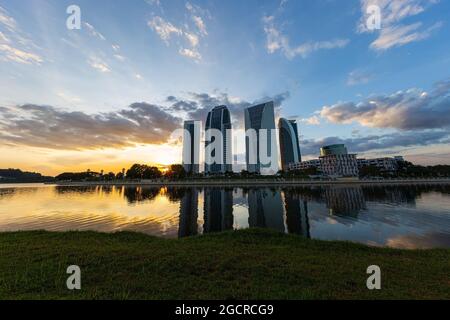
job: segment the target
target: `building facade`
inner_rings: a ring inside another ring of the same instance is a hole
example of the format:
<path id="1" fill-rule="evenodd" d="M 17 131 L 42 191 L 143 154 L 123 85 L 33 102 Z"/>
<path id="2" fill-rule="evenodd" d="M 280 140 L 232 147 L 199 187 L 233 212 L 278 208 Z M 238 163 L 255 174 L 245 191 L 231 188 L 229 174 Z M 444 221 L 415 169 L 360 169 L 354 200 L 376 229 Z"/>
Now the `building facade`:
<path id="1" fill-rule="evenodd" d="M 183 146 L 183 167 L 186 172 L 192 174 L 198 174 L 200 170 L 200 152 L 201 130 L 201 121 L 184 121 Z"/>
<path id="2" fill-rule="evenodd" d="M 284 118 L 280 118 L 278 125 L 280 145 L 281 165 L 283 171 L 289 171 L 289 164 L 301 163 L 301 155 L 299 141 L 298 128 L 297 124 L 295 120 L 288 120 Z"/>
<path id="3" fill-rule="evenodd" d="M 397 171 L 399 167 L 399 163 L 404 161 L 403 157 L 399 156 L 395 156 L 397 157 L 389 157 L 370 159 L 357 159 L 359 169 L 360 168 L 367 166 L 371 166 L 376 167 L 382 171 L 389 172 L 393 172 Z"/>
<path id="4" fill-rule="evenodd" d="M 226 106 L 218 106 L 208 113 L 205 128 L 206 132 L 205 141 L 205 174 L 222 174 L 228 172 L 232 172 L 232 136 L 231 129 L 232 129 L 230 112 Z M 216 130 L 221 133 L 221 139 L 215 140 L 214 134 L 208 131 L 212 129 Z M 215 148 L 209 148 L 207 147 L 213 143 L 214 143 Z"/>
<path id="5" fill-rule="evenodd" d="M 245 109 L 246 150 L 246 155 L 247 171 L 264 175 L 276 174 L 279 170 L 278 159 L 278 154 L 276 138 L 275 123 L 274 104 L 272 101 Z"/>
<path id="6" fill-rule="evenodd" d="M 321 148 L 321 156 L 317 159 L 289 165 L 289 170 L 304 170 L 310 168 L 315 168 L 323 175 L 334 177 L 354 177 L 359 175 L 359 169 L 356 154 L 348 154 L 347 149 L 344 145 L 329 145 Z"/>

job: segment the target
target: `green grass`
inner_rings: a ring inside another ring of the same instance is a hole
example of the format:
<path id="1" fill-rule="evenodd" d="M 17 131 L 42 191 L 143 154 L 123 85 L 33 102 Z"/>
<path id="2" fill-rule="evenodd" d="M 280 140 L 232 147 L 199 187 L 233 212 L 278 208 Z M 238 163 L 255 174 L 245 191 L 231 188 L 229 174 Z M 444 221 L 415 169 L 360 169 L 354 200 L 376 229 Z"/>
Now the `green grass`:
<path id="1" fill-rule="evenodd" d="M 262 230 L 247 230 L 175 240 L 169 240 L 133 233 L 104 234 L 91 232 L 50 233 L 41 231 L 35 232 L 0 233 L 0 299 L 450 299 L 450 250 L 440 249 L 436 250 L 410 251 L 376 248 L 344 242 L 329 242 L 309 240 Z M 80 266 L 82 271 L 82 291 L 69 291 L 66 287 L 66 267 L 74 264 Z M 366 288 L 367 267 L 374 264 L 382 268 L 382 290 L 371 291 Z"/>

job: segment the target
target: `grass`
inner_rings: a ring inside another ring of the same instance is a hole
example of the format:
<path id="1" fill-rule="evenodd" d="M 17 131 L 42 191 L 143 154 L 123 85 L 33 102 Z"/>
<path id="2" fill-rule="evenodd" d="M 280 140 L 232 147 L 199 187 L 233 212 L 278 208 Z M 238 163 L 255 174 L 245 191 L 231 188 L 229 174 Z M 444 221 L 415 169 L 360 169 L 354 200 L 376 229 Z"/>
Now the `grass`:
<path id="1" fill-rule="evenodd" d="M 256 229 L 174 240 L 161 239 L 141 234 L 127 233 L 106 234 L 91 232 L 52 233 L 43 231 L 31 232 L 0 233 L 0 299 L 331 299 L 450 299 L 450 250 L 445 249 L 414 251 L 374 248 L 352 243 L 318 241 Z M 382 271 L 382 290 L 369 291 L 366 286 L 366 267 L 374 264 L 380 266 Z M 74 264 L 82 268 L 82 291 L 69 291 L 66 287 L 67 267 Z"/>

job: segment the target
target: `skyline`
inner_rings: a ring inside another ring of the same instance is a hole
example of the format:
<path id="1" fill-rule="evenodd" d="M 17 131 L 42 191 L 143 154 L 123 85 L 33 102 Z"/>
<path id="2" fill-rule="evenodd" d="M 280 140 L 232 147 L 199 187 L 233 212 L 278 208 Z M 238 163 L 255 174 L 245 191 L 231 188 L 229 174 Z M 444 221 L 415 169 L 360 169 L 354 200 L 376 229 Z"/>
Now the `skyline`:
<path id="1" fill-rule="evenodd" d="M 244 2 L 135 0 L 125 3 L 106 1 L 76 1 L 81 8 L 82 30 L 66 29 L 66 9 L 73 2 L 36 0 L 24 2 L 0 0 L 0 153 L 0 167 L 13 167 L 50 174 L 87 169 L 116 171 L 135 162 L 157 164 L 181 163 L 181 145 L 166 140 L 171 132 L 182 127 L 184 120 L 198 119 L 204 122 L 209 111 L 214 107 L 224 105 L 230 110 L 233 128 L 244 129 L 244 109 L 267 100 L 274 100 L 277 124 L 280 117 L 298 120 L 303 160 L 315 158 L 321 146 L 342 143 L 361 157 L 400 155 L 418 164 L 450 164 L 450 54 L 448 19 L 445 13 L 450 10 L 450 3 L 436 0 L 407 0 L 388 6 L 384 0 L 322 1 L 248 1 Z M 382 9 L 382 30 L 370 31 L 363 28 L 368 4 L 378 4 Z"/>

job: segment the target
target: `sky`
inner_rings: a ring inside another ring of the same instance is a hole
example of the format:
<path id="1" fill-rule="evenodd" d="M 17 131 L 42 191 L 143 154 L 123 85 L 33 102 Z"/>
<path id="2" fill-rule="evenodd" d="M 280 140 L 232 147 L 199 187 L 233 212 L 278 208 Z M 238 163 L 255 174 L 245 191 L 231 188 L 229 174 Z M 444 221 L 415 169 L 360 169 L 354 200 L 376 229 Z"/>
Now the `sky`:
<path id="1" fill-rule="evenodd" d="M 181 146 L 170 136 L 173 131 L 182 127 L 183 120 L 205 120 L 208 111 L 217 105 L 227 105 L 231 111 L 234 128 L 243 128 L 243 109 L 256 103 L 271 100 L 275 102 L 277 115 L 298 121 L 303 159 L 317 158 L 321 145 L 344 142 L 350 151 L 361 157 L 372 157 L 402 155 L 408 160 L 423 165 L 450 164 L 450 33 L 449 22 L 450 2 L 442 0 L 250 0 L 243 1 L 193 0 L 81 0 L 0 0 L 0 168 L 17 168 L 54 175 L 66 171 L 101 170 L 118 172 L 134 163 L 159 164 L 181 163 Z M 75 4 L 80 10 L 80 29 L 67 28 L 67 21 L 73 22 L 73 12 L 67 8 Z M 366 11 L 374 5 L 380 10 L 380 28 L 369 28 L 373 12 Z"/>

